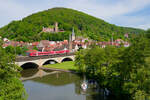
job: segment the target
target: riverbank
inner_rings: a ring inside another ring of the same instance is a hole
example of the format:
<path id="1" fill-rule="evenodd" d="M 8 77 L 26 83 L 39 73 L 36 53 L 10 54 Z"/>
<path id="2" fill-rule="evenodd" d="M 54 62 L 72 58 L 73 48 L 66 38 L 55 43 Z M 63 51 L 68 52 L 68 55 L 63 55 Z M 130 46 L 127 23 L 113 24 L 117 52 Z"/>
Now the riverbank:
<path id="1" fill-rule="evenodd" d="M 42 67 L 40 67 L 40 69 L 53 70 L 57 71 L 70 72 L 76 72 L 77 71 L 77 67 L 75 65 L 74 67 L 74 62 L 72 61 L 67 61 L 69 62 L 65 62 L 54 64 L 45 65 Z"/>

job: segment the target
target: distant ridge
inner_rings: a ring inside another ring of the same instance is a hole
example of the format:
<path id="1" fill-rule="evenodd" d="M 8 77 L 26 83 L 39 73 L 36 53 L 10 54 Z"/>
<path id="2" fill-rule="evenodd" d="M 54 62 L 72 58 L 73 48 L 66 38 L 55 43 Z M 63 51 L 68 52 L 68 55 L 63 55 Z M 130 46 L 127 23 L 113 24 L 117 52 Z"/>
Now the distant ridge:
<path id="1" fill-rule="evenodd" d="M 41 38 L 42 37 L 42 39 L 46 39 L 46 37 L 42 36 L 36 36 L 41 32 L 43 27 L 48 27 L 56 22 L 58 22 L 59 29 L 62 29 L 69 33 L 72 29 L 73 26 L 77 35 L 82 35 L 86 37 L 89 37 L 93 39 L 97 39 L 101 38 L 107 40 L 111 39 L 112 33 L 114 34 L 114 38 L 123 38 L 124 34 L 127 33 L 141 33 L 145 32 L 144 30 L 140 29 L 124 27 L 122 27 L 111 24 L 108 23 L 103 20 L 100 19 L 89 15 L 82 12 L 67 8 L 59 8 L 57 7 L 33 14 L 24 18 L 21 20 L 17 21 L 13 21 L 0 29 L 0 34 L 2 37 L 6 37 L 10 39 L 13 39 L 21 41 L 35 40 L 35 36 L 36 38 L 36 40 L 40 40 Z M 53 38 L 50 39 L 53 40 Z"/>

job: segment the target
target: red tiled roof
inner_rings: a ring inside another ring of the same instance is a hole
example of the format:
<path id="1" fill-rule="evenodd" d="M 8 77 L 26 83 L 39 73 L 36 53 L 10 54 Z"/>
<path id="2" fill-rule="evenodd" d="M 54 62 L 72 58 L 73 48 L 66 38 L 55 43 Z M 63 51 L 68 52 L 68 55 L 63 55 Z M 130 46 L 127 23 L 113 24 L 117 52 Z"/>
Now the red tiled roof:
<path id="1" fill-rule="evenodd" d="M 37 50 L 33 50 L 31 49 L 25 52 L 31 53 L 32 52 L 37 52 Z"/>
<path id="2" fill-rule="evenodd" d="M 36 46 L 40 43 L 38 42 L 34 42 L 33 41 L 32 46 Z"/>

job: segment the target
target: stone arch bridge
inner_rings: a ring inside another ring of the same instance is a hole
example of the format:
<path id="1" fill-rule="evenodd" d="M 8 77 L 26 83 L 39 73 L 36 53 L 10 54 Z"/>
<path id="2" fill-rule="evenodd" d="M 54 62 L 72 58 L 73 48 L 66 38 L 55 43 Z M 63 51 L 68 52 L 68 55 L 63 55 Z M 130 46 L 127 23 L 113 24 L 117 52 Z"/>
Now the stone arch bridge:
<path id="1" fill-rule="evenodd" d="M 38 67 L 39 67 L 46 64 L 50 64 L 51 62 L 56 63 L 60 63 L 66 61 L 74 61 L 75 59 L 75 54 L 73 53 L 66 53 L 64 54 L 58 54 L 43 56 L 39 56 L 31 57 L 27 56 L 23 57 L 18 57 L 16 58 L 16 62 L 15 63 L 21 67 L 25 65 L 26 64 L 32 64 Z"/>

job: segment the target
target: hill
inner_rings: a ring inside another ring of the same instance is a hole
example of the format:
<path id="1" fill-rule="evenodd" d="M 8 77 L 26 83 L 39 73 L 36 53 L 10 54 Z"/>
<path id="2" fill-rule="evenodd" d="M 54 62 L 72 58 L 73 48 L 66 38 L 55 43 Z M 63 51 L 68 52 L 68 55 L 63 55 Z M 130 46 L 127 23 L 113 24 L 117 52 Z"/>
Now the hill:
<path id="1" fill-rule="evenodd" d="M 82 12 L 71 9 L 65 8 L 54 8 L 33 14 L 21 20 L 17 21 L 13 21 L 0 29 L 0 35 L 3 37 L 8 37 L 6 38 L 22 41 L 35 41 L 43 39 L 55 40 L 59 40 L 68 39 L 68 37 L 70 33 L 71 33 L 73 26 L 77 35 L 81 35 L 87 37 L 89 37 L 96 40 L 99 40 L 101 36 L 102 41 L 103 40 L 109 40 L 111 37 L 112 33 L 114 34 L 114 38 L 123 38 L 123 34 L 128 33 L 142 33 L 145 31 L 144 30 L 132 28 L 122 27 L 111 24 L 108 23 L 103 20 L 100 19 L 89 15 Z M 52 26 L 55 22 L 58 22 L 59 29 L 62 29 L 66 31 L 64 32 L 52 34 L 42 32 L 43 27 L 48 27 Z"/>

